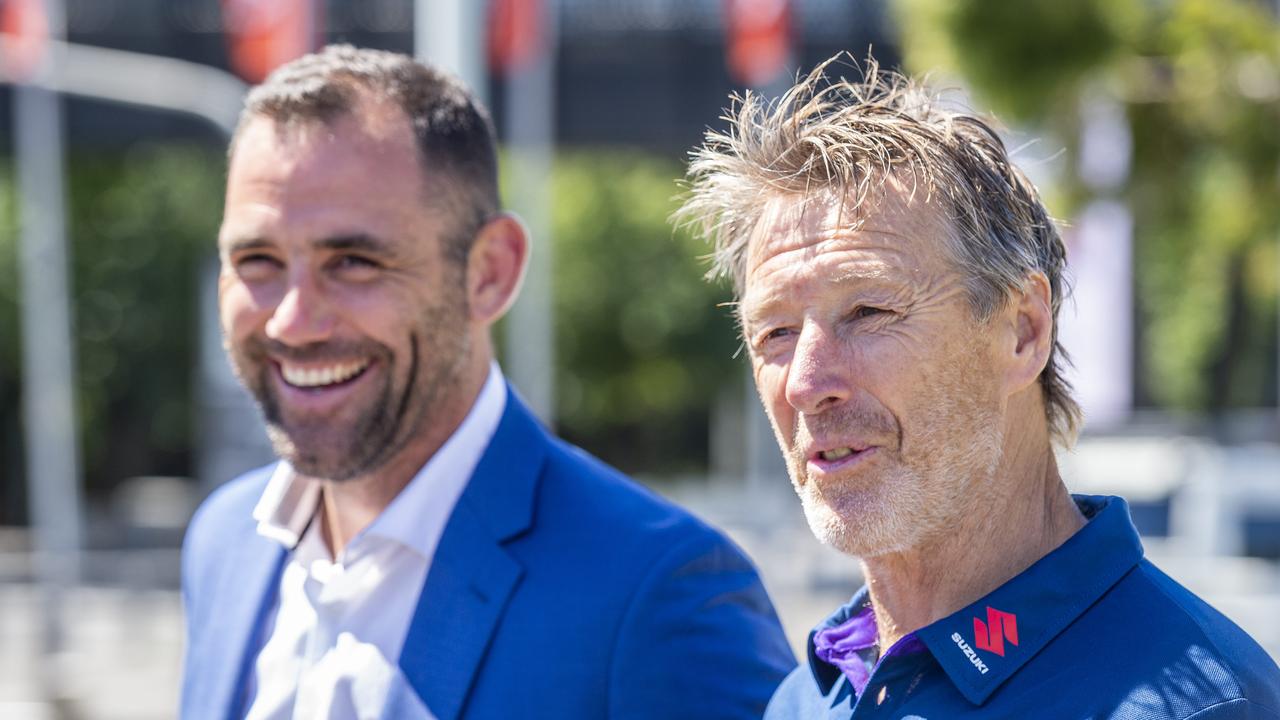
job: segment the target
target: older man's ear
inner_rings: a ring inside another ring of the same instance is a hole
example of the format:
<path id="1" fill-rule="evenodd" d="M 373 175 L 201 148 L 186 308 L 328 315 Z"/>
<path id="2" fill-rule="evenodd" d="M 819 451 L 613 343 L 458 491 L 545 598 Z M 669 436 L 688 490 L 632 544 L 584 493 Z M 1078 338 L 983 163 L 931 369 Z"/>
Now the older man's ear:
<path id="1" fill-rule="evenodd" d="M 1007 393 L 1011 395 L 1035 384 L 1048 361 L 1053 343 L 1053 325 L 1052 296 L 1049 281 L 1043 272 L 1036 271 L 1028 275 L 1021 288 L 1013 294 L 1003 312 L 1004 334 L 999 348 L 1006 365 L 1005 381 Z"/>

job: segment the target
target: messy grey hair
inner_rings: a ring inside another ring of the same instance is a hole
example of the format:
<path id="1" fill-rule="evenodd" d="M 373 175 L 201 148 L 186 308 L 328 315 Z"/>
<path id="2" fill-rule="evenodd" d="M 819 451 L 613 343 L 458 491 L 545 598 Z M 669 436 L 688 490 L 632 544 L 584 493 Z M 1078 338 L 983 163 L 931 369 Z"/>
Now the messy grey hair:
<path id="1" fill-rule="evenodd" d="M 443 195 L 461 225 L 445 243 L 446 256 L 465 264 L 475 231 L 499 210 L 496 144 L 492 123 L 486 110 L 456 78 L 399 53 L 336 44 L 289 62 L 272 72 L 264 82 L 250 90 L 228 152 L 234 153 L 236 142 L 247 123 L 262 116 L 281 123 L 312 122 L 328 123 L 354 112 L 366 94 L 394 102 L 410 121 L 422 164 L 433 176 L 446 178 Z"/>
<path id="2" fill-rule="evenodd" d="M 947 240 L 954 264 L 964 279 L 968 303 L 976 320 L 987 322 L 1036 270 L 1044 273 L 1051 287 L 1054 328 L 1049 359 L 1039 378 L 1051 435 L 1064 446 L 1072 443 L 1083 416 L 1062 371 L 1069 360 L 1057 337 L 1057 315 L 1067 289 L 1064 282 L 1065 246 L 1033 183 L 1011 162 L 1002 141 L 989 123 L 965 110 L 952 109 L 925 85 L 867 60 L 861 82 L 827 76 L 832 64 L 857 64 L 844 53 L 826 60 L 775 101 L 769 102 L 756 93 L 734 95 L 723 119 L 730 125 L 726 131 L 707 130 L 704 143 L 692 152 L 687 175 L 689 192 L 673 220 L 691 227 L 714 245 L 709 279 L 731 278 L 737 298 L 743 293 L 749 240 L 769 198 L 791 196 L 805 200 L 837 193 L 856 211 L 873 191 L 882 192 L 891 176 L 904 177 L 948 210 L 954 231 Z"/>

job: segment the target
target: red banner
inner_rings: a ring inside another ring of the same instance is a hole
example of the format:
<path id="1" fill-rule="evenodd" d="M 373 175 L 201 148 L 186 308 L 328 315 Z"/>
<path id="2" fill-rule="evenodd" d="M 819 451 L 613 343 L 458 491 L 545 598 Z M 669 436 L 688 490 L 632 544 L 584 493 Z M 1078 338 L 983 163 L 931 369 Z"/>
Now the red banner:
<path id="1" fill-rule="evenodd" d="M 509 73 L 521 70 L 534 60 L 542 49 L 543 39 L 543 13 L 542 0 L 492 0 L 489 18 L 488 57 L 490 68 L 501 73 Z"/>
<path id="2" fill-rule="evenodd" d="M 734 81 L 750 87 L 761 87 L 777 79 L 785 69 L 791 54 L 791 9 L 789 0 L 725 0 L 725 12 L 727 35 L 727 61 L 729 70 Z"/>
<path id="3" fill-rule="evenodd" d="M 40 63 L 47 49 L 48 37 L 48 22 L 43 0 L 0 0 L 0 32 L 5 36 L 4 52 L 0 60 L 0 73 L 9 80 L 18 81 L 29 79 Z"/>
<path id="4" fill-rule="evenodd" d="M 314 0 L 222 0 L 224 26 L 228 39 L 232 69 L 249 83 L 260 83 L 275 68 L 312 50 L 316 33 L 317 20 Z"/>

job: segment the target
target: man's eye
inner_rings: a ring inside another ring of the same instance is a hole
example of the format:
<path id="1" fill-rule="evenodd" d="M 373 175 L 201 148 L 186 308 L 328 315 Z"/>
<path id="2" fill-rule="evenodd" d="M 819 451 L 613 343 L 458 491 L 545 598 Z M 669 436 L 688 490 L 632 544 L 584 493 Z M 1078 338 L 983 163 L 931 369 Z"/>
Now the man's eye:
<path id="1" fill-rule="evenodd" d="M 359 256 L 350 255 L 340 257 L 336 262 L 337 267 L 348 267 L 352 268 L 359 267 L 374 267 L 378 266 L 375 262 L 367 258 Z"/>
<path id="2" fill-rule="evenodd" d="M 859 319 L 882 314 L 888 312 L 881 308 L 866 306 L 861 306 L 854 310 L 851 316 L 855 319 Z"/>
<path id="3" fill-rule="evenodd" d="M 346 278 L 359 280 L 372 278 L 376 271 L 381 268 L 381 264 L 374 260 L 360 255 L 343 255 L 334 259 L 330 265 L 332 269 L 340 273 Z"/>
<path id="4" fill-rule="evenodd" d="M 263 277 L 282 267 L 282 263 L 277 258 L 263 254 L 252 254 L 237 258 L 233 263 L 238 273 L 251 279 Z"/>
<path id="5" fill-rule="evenodd" d="M 793 329 L 786 327 L 780 327 L 771 329 L 759 335 L 758 345 L 763 345 L 788 336 L 793 334 Z"/>

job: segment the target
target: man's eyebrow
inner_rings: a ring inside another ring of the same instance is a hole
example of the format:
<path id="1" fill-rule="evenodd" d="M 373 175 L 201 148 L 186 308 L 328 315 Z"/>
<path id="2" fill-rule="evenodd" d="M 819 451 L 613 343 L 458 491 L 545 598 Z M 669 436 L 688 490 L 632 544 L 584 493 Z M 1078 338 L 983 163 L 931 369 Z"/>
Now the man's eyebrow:
<path id="1" fill-rule="evenodd" d="M 314 247 L 327 250 L 336 251 L 356 250 L 372 254 L 383 255 L 393 255 L 391 247 L 384 241 L 371 235 L 360 233 L 353 233 L 328 237 L 317 240 L 312 243 Z M 248 237 L 227 241 L 223 246 L 223 250 L 229 254 L 235 254 L 276 247 L 275 242 L 263 237 Z"/>
<path id="2" fill-rule="evenodd" d="M 770 317 L 777 314 L 784 302 L 784 298 L 777 294 L 770 294 L 749 304 L 739 303 L 737 307 L 739 322 L 744 329 L 752 329 L 754 325 L 761 323 Z"/>
<path id="3" fill-rule="evenodd" d="M 387 255 L 392 254 L 391 247 L 384 241 L 374 236 L 362 233 L 353 233 L 328 237 L 318 240 L 313 243 L 316 247 L 329 250 L 357 250 L 376 254 Z"/>
<path id="4" fill-rule="evenodd" d="M 232 254 L 273 247 L 273 243 L 265 238 L 259 237 L 250 237 L 228 241 L 223 246 L 223 251 Z"/>

